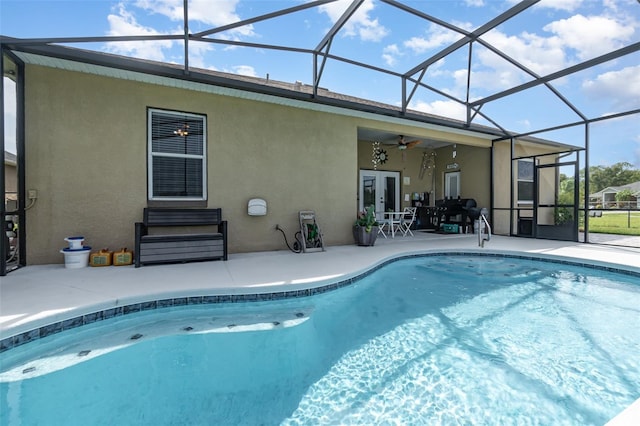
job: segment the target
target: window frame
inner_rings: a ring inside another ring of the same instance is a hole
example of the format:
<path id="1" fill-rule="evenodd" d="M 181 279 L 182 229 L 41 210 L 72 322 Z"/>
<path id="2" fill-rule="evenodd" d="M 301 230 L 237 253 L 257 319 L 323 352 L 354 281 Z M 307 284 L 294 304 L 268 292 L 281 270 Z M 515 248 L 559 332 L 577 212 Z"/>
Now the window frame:
<path id="1" fill-rule="evenodd" d="M 516 163 L 517 168 L 516 173 L 516 180 L 517 202 L 520 205 L 533 205 L 535 197 L 535 163 L 533 158 L 524 158 L 522 159 L 518 159 Z M 526 182 L 531 184 L 532 188 L 531 195 L 531 199 L 525 199 L 521 198 L 520 182 Z M 521 161 L 522 162 L 530 163 L 531 177 L 521 177 L 520 166 Z"/>
<path id="2" fill-rule="evenodd" d="M 178 202 L 191 201 L 207 201 L 207 116 L 202 114 L 148 107 L 147 112 L 147 195 L 148 201 L 174 201 Z M 159 196 L 154 193 L 153 165 L 155 157 L 173 158 L 200 159 L 202 163 L 202 183 L 201 181 L 202 192 L 200 196 Z M 202 133 L 200 142 L 202 145 L 202 154 L 185 154 L 153 152 L 153 128 L 154 122 L 153 118 L 155 113 L 165 115 L 174 116 L 178 119 L 185 118 L 192 120 L 201 120 L 202 124 Z"/>

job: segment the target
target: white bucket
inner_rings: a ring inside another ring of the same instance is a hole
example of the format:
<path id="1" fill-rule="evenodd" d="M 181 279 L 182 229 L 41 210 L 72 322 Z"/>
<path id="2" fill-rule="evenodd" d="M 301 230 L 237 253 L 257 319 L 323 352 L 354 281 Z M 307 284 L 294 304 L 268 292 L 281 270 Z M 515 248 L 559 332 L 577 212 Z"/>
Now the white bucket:
<path id="1" fill-rule="evenodd" d="M 69 244 L 69 249 L 74 250 L 79 250 L 83 248 L 83 245 L 84 237 L 80 236 L 75 236 L 77 237 L 68 237 L 63 240 L 67 241 Z"/>
<path id="2" fill-rule="evenodd" d="M 73 250 L 69 248 L 62 249 L 60 252 L 64 254 L 65 264 L 65 268 L 70 269 L 77 269 L 87 267 L 91 251 L 91 247 L 83 247 L 78 250 Z"/>

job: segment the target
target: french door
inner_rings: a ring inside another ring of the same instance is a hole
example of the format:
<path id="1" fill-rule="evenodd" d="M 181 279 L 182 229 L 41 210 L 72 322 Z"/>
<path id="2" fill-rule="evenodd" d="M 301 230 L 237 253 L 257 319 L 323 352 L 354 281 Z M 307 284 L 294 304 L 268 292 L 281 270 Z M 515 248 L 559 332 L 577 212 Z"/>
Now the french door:
<path id="1" fill-rule="evenodd" d="M 393 211 L 398 211 L 400 208 L 400 173 L 387 171 L 360 170 L 358 206 L 359 211 L 363 211 L 370 206 L 374 206 L 376 212 Z"/>

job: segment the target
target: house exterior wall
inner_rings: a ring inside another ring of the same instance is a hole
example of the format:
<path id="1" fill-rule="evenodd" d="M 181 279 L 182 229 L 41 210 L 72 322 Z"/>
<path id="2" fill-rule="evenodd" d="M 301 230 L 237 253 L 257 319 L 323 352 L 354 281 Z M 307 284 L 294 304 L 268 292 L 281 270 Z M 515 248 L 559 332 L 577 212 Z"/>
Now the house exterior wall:
<path id="1" fill-rule="evenodd" d="M 356 210 L 357 150 L 356 146 L 357 124 L 352 118 L 245 100 L 36 66 L 26 66 L 26 186 L 38 190 L 38 199 L 35 206 L 27 212 L 27 258 L 29 264 L 62 263 L 64 258 L 58 251 L 65 246 L 64 237 L 82 235 L 86 244 L 96 248 L 134 247 L 134 222 L 142 220 L 142 210 L 147 204 L 147 107 L 207 114 L 208 174 L 208 207 L 221 207 L 229 225 L 229 253 L 282 249 L 286 249 L 282 234 L 274 229 L 277 223 L 286 230 L 290 241 L 299 229 L 298 210 L 314 209 L 327 246 L 352 242 L 351 227 Z M 259 217 L 247 215 L 247 201 L 256 196 L 268 202 L 268 215 Z"/>
<path id="2" fill-rule="evenodd" d="M 380 120 L 307 110 L 288 106 L 28 64 L 25 70 L 25 140 L 26 188 L 37 190 L 38 198 L 34 206 L 26 212 L 27 264 L 64 263 L 60 249 L 66 246 L 65 237 L 83 235 L 88 246 L 115 249 L 134 246 L 134 223 L 141 220 L 143 208 L 147 206 L 147 108 L 154 108 L 207 115 L 207 164 L 208 208 L 221 207 L 229 226 L 229 253 L 287 249 L 284 238 L 274 226 L 281 225 L 291 243 L 299 230 L 298 210 L 314 210 L 327 246 L 353 243 L 352 226 L 357 212 L 358 168 L 371 168 L 371 145 L 356 142 L 358 127 L 364 127 L 458 143 L 458 162 L 463 170 L 461 194 L 477 199 L 480 206 L 489 206 L 489 143 L 486 139 L 458 133 L 389 123 L 383 116 Z M 386 166 L 410 178 L 411 184 L 402 187 L 403 193 L 431 191 L 431 177 L 418 178 L 422 157 L 419 149 L 408 151 L 404 162 L 399 151 Z M 250 198 L 264 198 L 269 206 L 267 216 L 248 216 L 247 203 Z M 441 198 L 445 160 L 437 158 L 435 182 L 437 197 Z"/>

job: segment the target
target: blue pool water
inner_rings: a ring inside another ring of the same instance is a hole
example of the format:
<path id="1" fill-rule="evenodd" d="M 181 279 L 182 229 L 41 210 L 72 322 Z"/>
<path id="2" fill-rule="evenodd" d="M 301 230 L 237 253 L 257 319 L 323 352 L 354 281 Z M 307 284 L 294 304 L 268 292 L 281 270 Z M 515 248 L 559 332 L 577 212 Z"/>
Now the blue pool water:
<path id="1" fill-rule="evenodd" d="M 202 305 L 160 309 L 114 318 L 53 335 L 0 354 L 0 425 L 214 424 L 218 425 L 403 424 L 533 424 L 602 425 L 640 397 L 640 287 L 637 276 L 512 257 L 454 256 L 411 257 L 387 265 L 349 286 L 316 296 L 272 302 Z"/>

